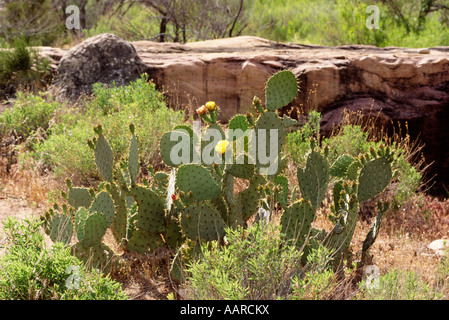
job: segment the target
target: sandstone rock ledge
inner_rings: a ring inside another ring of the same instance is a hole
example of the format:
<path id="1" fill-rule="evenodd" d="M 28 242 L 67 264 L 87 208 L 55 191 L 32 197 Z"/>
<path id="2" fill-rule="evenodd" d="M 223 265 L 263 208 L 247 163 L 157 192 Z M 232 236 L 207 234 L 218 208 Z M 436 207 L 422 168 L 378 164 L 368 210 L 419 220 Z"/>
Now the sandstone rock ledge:
<path id="1" fill-rule="evenodd" d="M 193 109 L 210 100 L 214 100 L 222 108 L 224 121 L 236 113 L 246 113 L 254 96 L 264 97 L 264 84 L 273 73 L 282 69 L 292 70 L 300 82 L 301 91 L 292 105 L 309 109 L 317 109 L 323 113 L 323 133 L 329 132 L 333 125 L 339 122 L 343 109 L 360 110 L 370 117 L 379 115 L 377 122 L 390 127 L 391 121 L 408 122 L 411 137 L 419 137 L 426 146 L 424 150 L 428 163 L 435 162 L 429 175 L 438 172 L 440 180 L 449 182 L 449 131 L 445 128 L 449 120 L 449 47 L 441 47 L 417 49 L 397 48 L 379 48 L 371 46 L 354 46 L 328 47 L 308 45 L 278 43 L 255 37 L 238 37 L 234 38 L 185 44 L 158 43 L 146 41 L 140 41 L 132 43 L 151 78 L 166 95 L 171 107 L 189 107 Z"/>

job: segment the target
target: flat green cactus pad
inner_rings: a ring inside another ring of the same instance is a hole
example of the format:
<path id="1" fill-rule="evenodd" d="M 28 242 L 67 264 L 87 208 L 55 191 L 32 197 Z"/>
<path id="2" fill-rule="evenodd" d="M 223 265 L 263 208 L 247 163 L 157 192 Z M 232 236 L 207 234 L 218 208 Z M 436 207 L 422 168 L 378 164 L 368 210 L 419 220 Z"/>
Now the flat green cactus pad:
<path id="1" fill-rule="evenodd" d="M 138 151 L 138 144 L 137 137 L 133 134 L 130 141 L 129 154 L 128 167 L 130 178 L 132 184 L 135 185 L 136 183 L 137 176 L 140 168 L 139 156 Z"/>
<path id="2" fill-rule="evenodd" d="M 329 166 L 327 162 L 322 155 L 314 151 L 309 155 L 305 169 L 298 168 L 297 173 L 298 182 L 301 190 L 302 197 L 310 201 L 313 207 L 316 208 L 320 205 L 326 193 L 329 180 Z"/>
<path id="3" fill-rule="evenodd" d="M 277 73 L 272 76 L 268 81 L 266 85 L 266 104 L 267 110 L 276 110 L 283 107 L 295 99 L 298 91 L 298 84 L 295 75 L 291 71 L 285 70 Z"/>
<path id="4" fill-rule="evenodd" d="M 150 189 L 145 188 L 140 186 L 134 186 L 130 191 L 130 195 L 132 195 L 135 199 L 138 204 L 137 227 L 148 232 L 161 233 L 165 232 L 165 221 L 164 200 L 155 192 Z"/>
<path id="5" fill-rule="evenodd" d="M 192 149 L 193 142 L 192 138 L 187 134 L 178 130 L 174 135 L 174 131 L 170 131 L 163 134 L 160 141 L 160 150 L 161 156 L 165 164 L 172 167 L 177 167 L 182 163 L 176 163 L 172 161 L 173 152 L 180 159 L 185 156 L 187 161 L 187 159 L 191 160 L 193 157 L 193 147 Z M 189 157 L 183 153 L 184 151 L 189 153 Z M 177 149 L 173 149 L 176 147 Z"/>
<path id="6" fill-rule="evenodd" d="M 115 210 L 114 203 L 111 197 L 108 192 L 104 191 L 97 195 L 89 210 L 89 211 L 93 213 L 96 212 L 102 212 L 105 217 L 109 226 L 111 225 L 114 219 Z"/>
<path id="7" fill-rule="evenodd" d="M 336 160 L 332 166 L 329 171 L 332 176 L 342 178 L 346 176 L 349 167 L 354 161 L 354 160 L 351 156 L 344 154 L 343 154 Z"/>
<path id="8" fill-rule="evenodd" d="M 97 212 L 90 215 L 85 222 L 84 227 L 83 238 L 83 242 L 85 246 L 93 246 L 97 244 L 101 243 L 101 240 L 105 233 L 108 227 L 108 222 L 105 216 L 101 212 Z"/>
<path id="9" fill-rule="evenodd" d="M 193 199 L 200 200 L 210 200 L 218 197 L 221 193 L 220 187 L 215 183 L 209 171 L 205 168 L 200 165 L 194 164 L 187 164 L 179 167 L 176 178 L 177 183 L 180 190 L 187 194 L 191 191 Z"/>
<path id="10" fill-rule="evenodd" d="M 164 243 L 159 233 L 155 233 L 144 231 L 146 230 L 138 229 L 133 232 L 132 236 L 129 240 L 127 247 L 128 250 L 136 252 L 142 254 L 149 250 L 154 250 L 158 248 L 164 247 Z"/>
<path id="11" fill-rule="evenodd" d="M 309 201 L 302 199 L 294 203 L 286 209 L 281 218 L 281 232 L 285 235 L 287 239 L 293 240 L 293 242 L 298 248 L 302 248 L 305 244 L 306 238 L 310 231 L 312 222 L 315 218 L 315 214 L 316 212 Z"/>
<path id="12" fill-rule="evenodd" d="M 91 204 L 93 199 L 88 190 L 89 189 L 83 188 L 70 188 L 68 195 L 68 200 L 70 205 L 76 209 L 80 207 L 82 207 L 89 208 Z"/>
<path id="13" fill-rule="evenodd" d="M 53 242 L 62 242 L 66 244 L 66 245 L 70 244 L 73 234 L 73 224 L 71 218 L 66 215 L 59 214 L 54 216 L 51 222 L 50 231 L 50 237 Z"/>
<path id="14" fill-rule="evenodd" d="M 95 159 L 97 167 L 100 173 L 104 180 L 111 182 L 113 177 L 113 153 L 111 148 L 108 142 L 102 134 L 100 134 L 97 141 L 95 152 Z"/>
<path id="15" fill-rule="evenodd" d="M 205 204 L 199 204 L 187 207 L 181 214 L 181 226 L 183 234 L 188 238 L 192 240 L 198 240 L 211 241 L 220 239 L 224 237 L 226 225 L 219 212 Z"/>
<path id="16" fill-rule="evenodd" d="M 392 173 L 391 166 L 388 161 L 384 158 L 379 158 L 370 161 L 363 167 L 360 173 L 358 191 L 357 197 L 359 202 L 361 203 L 375 196 L 381 192 L 387 187 L 390 182 L 392 177 Z"/>

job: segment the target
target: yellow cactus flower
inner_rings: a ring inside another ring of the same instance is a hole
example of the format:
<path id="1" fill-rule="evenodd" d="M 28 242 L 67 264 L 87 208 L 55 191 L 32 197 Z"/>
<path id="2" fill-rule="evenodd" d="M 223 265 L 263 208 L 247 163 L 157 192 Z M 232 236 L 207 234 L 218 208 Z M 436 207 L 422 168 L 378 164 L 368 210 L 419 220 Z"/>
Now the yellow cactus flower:
<path id="1" fill-rule="evenodd" d="M 229 145 L 229 141 L 225 140 L 220 140 L 222 141 L 218 142 L 215 148 L 215 151 L 219 154 L 221 155 L 225 153 L 226 149 Z"/>
<path id="2" fill-rule="evenodd" d="M 214 101 L 210 101 L 206 103 L 206 108 L 210 111 L 211 111 L 215 110 L 216 106 L 216 103 Z"/>

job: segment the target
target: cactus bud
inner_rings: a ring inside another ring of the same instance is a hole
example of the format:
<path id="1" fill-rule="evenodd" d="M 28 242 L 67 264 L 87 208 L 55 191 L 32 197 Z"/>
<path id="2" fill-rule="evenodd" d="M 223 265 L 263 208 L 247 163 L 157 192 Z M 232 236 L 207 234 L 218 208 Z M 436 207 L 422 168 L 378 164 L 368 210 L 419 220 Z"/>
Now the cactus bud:
<path id="1" fill-rule="evenodd" d="M 196 113 L 200 116 L 206 115 L 208 111 L 208 110 L 204 105 L 202 106 L 196 110 Z"/>
<path id="2" fill-rule="evenodd" d="M 129 127 L 131 133 L 134 134 L 135 134 L 135 125 L 134 124 L 130 124 Z"/>
<path id="3" fill-rule="evenodd" d="M 102 127 L 103 126 L 99 125 L 98 126 L 94 128 L 94 132 L 98 134 L 99 135 L 101 135 L 103 131 L 102 132 Z"/>
<path id="4" fill-rule="evenodd" d="M 260 112 L 258 113 L 262 113 L 264 112 L 264 108 L 263 107 L 260 99 L 256 96 L 253 99 L 253 106 L 255 107 L 256 111 Z"/>
<path id="5" fill-rule="evenodd" d="M 91 150 L 95 150 L 95 146 L 92 140 L 89 139 L 87 142 L 88 145 Z"/>
<path id="6" fill-rule="evenodd" d="M 72 187 L 71 180 L 70 179 L 66 179 L 66 184 L 69 189 L 73 188 Z"/>

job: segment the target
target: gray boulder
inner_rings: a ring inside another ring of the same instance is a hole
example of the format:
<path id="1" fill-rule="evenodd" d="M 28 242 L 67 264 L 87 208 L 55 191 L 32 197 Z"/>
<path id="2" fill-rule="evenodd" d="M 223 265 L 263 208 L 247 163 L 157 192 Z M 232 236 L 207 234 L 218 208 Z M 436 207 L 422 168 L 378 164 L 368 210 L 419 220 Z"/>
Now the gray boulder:
<path id="1" fill-rule="evenodd" d="M 92 85 L 98 82 L 106 84 L 110 84 L 114 82 L 118 85 L 125 85 L 139 78 L 141 74 L 147 72 L 148 69 L 139 57 L 134 47 L 129 43 L 119 37 L 112 34 L 102 34 L 86 40 L 71 49 L 64 55 L 59 63 L 56 75 L 50 90 L 53 94 L 59 98 L 71 100 L 75 100 L 84 94 L 88 95 L 92 93 Z"/>

